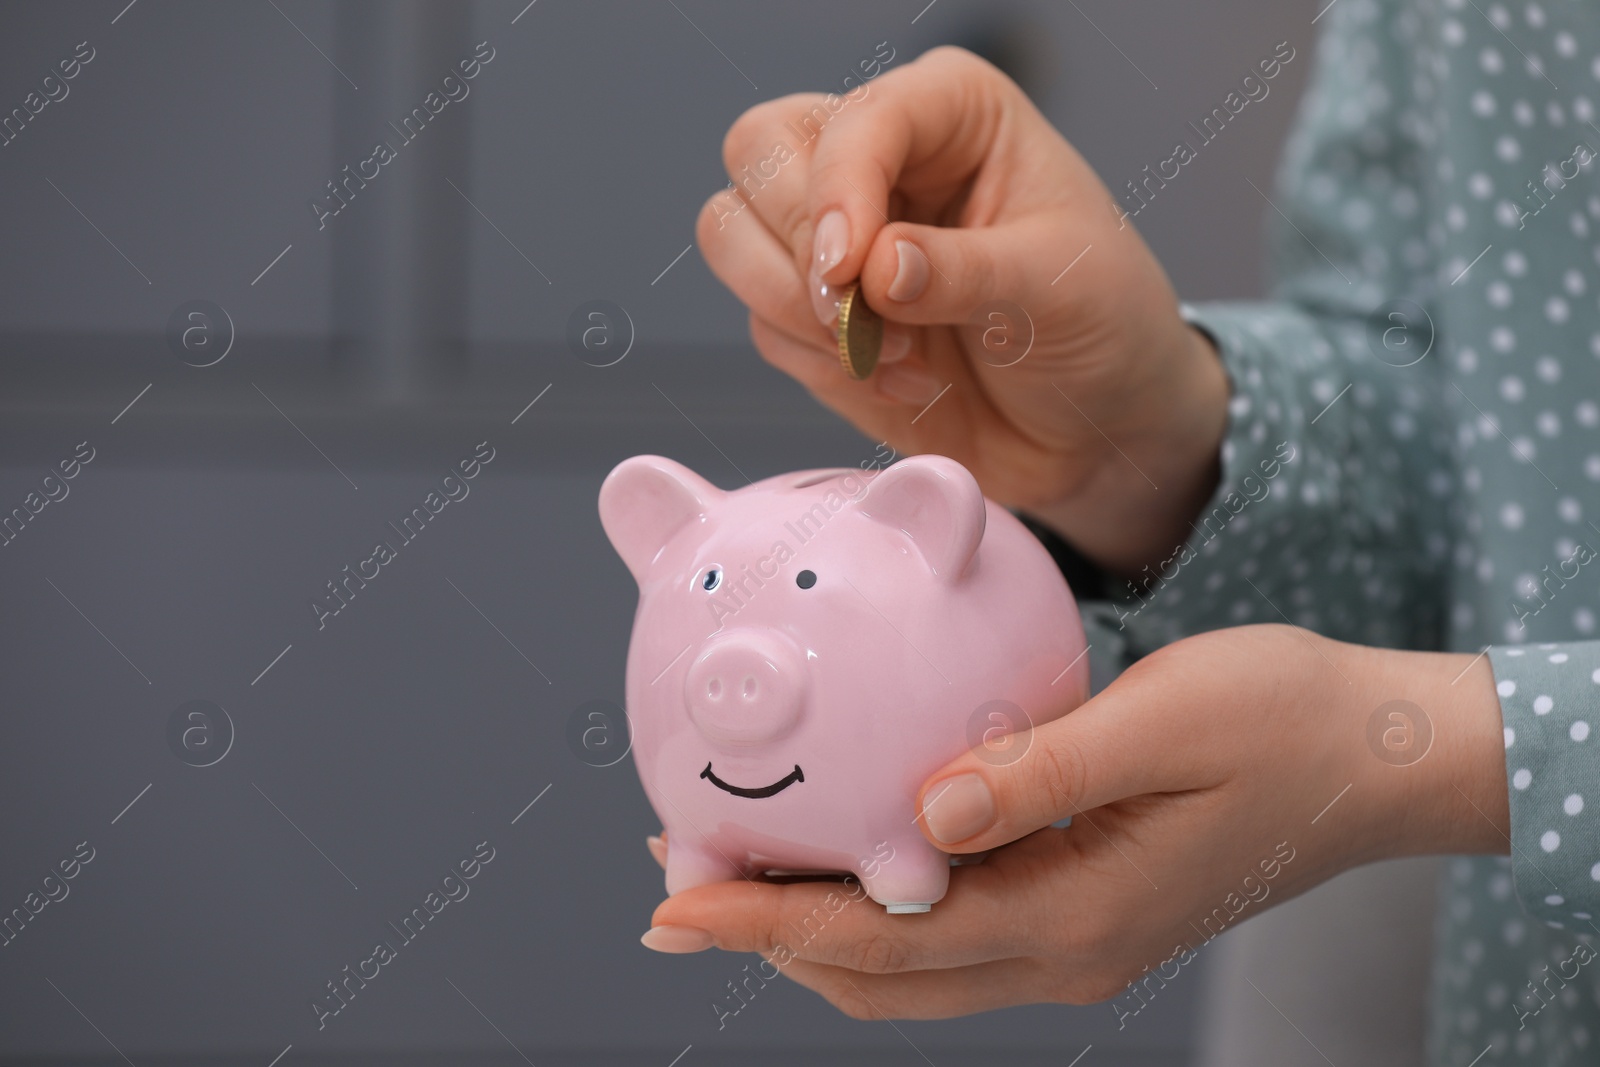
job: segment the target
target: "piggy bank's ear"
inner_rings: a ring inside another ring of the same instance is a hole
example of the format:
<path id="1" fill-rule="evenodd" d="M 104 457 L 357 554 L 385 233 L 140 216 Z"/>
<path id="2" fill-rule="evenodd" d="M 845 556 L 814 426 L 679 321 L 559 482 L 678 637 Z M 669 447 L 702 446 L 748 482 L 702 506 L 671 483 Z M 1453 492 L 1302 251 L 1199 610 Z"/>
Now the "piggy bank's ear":
<path id="1" fill-rule="evenodd" d="M 661 548 L 688 523 L 697 521 L 723 492 L 678 462 L 654 454 L 631 457 L 614 468 L 602 483 L 599 494 L 599 513 L 606 535 L 637 581 L 642 581 Z"/>
<path id="2" fill-rule="evenodd" d="M 875 521 L 900 530 L 909 535 L 927 565 L 941 580 L 954 581 L 963 573 L 977 551 L 985 530 L 986 508 L 983 496 L 973 476 L 962 465 L 943 456 L 925 455 L 904 459 L 875 476 L 858 506 L 860 511 Z"/>

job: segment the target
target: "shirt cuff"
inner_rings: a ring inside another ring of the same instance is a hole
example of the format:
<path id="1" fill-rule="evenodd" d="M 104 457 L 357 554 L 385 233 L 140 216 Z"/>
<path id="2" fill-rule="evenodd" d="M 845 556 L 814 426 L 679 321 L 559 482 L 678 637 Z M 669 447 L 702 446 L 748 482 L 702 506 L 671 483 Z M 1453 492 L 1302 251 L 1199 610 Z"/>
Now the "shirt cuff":
<path id="1" fill-rule="evenodd" d="M 1593 729 L 1600 724 L 1600 641 L 1489 648 L 1488 652 L 1501 703 L 1509 793 L 1513 879 L 1519 901 L 1530 914 L 1555 927 L 1598 933 L 1591 920 L 1600 910 L 1600 755 Z"/>
<path id="2" fill-rule="evenodd" d="M 1221 473 L 1217 489 L 1193 521 L 1193 536 L 1158 566 L 1112 590 L 1112 624 L 1128 633 L 1132 646 L 1147 651 L 1196 632 L 1240 623 L 1293 620 L 1311 626 L 1298 604 L 1283 602 L 1283 615 L 1262 598 L 1280 599 L 1269 586 L 1283 584 L 1273 575 L 1273 558 L 1292 550 L 1297 559 L 1315 559 L 1330 527 L 1329 514 L 1340 510 L 1338 465 L 1306 455 L 1305 374 L 1328 344 L 1294 309 L 1268 304 L 1179 305 L 1183 318 L 1212 339 L 1230 383 L 1228 427 L 1220 451 Z M 1343 447 L 1338 430 L 1329 425 L 1320 455 L 1337 454 Z M 1331 401 L 1337 388 L 1330 373 L 1326 390 Z"/>

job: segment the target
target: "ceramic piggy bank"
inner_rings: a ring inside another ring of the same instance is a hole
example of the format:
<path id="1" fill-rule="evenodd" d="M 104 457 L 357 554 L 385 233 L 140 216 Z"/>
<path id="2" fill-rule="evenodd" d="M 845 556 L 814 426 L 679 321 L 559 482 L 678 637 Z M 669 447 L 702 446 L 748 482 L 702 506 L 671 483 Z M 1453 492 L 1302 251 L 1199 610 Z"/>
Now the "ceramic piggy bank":
<path id="1" fill-rule="evenodd" d="M 804 470 L 725 492 L 671 459 L 643 454 L 618 464 L 600 487 L 599 510 L 604 530 L 641 589 L 625 673 L 626 708 L 641 782 L 668 835 L 667 893 L 768 871 L 853 873 L 871 897 L 892 912 L 925 912 L 946 893 L 951 858 L 928 843 L 918 826 L 918 790 L 929 775 L 973 745 L 1061 715 L 1083 702 L 1089 685 L 1084 633 L 1073 597 L 1048 552 L 1012 514 L 984 497 L 971 473 L 951 459 L 930 455 L 906 458 L 872 475 L 852 469 Z"/>

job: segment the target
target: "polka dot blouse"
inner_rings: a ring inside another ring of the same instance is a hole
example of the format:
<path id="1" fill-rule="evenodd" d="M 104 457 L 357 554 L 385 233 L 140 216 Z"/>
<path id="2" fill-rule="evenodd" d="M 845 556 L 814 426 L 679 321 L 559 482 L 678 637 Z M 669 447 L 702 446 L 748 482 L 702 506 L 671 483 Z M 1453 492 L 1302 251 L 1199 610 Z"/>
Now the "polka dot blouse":
<path id="1" fill-rule="evenodd" d="M 1289 620 L 1333 637 L 1380 646 L 1488 651 L 1502 703 L 1513 856 L 1451 860 L 1441 890 L 1431 1004 L 1430 1055 L 1433 1064 L 1600 1064 L 1600 651 L 1600 47 L 1600 5 L 1588 0 L 1337 0 L 1319 21 L 1311 82 L 1271 197 L 1272 301 L 1185 306 L 1185 316 L 1215 339 L 1234 387 L 1220 485 L 1185 553 L 1144 589 L 1085 604 L 1098 672 L 1186 634 L 1228 625 Z"/>

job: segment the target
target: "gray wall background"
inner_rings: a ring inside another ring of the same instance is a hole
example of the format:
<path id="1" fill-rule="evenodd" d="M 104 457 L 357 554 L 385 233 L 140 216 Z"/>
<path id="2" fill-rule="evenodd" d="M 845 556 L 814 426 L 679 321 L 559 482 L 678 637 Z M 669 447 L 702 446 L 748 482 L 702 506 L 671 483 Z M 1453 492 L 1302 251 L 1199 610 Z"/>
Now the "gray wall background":
<path id="1" fill-rule="evenodd" d="M 748 347 L 744 313 L 690 248 L 694 212 L 721 183 L 720 138 L 743 108 L 789 91 L 830 88 L 885 39 L 901 64 L 939 42 L 975 46 L 1008 67 L 1114 188 L 1169 153 L 1173 141 L 1285 38 L 1302 56 L 1137 221 L 1188 300 L 1256 294 L 1263 203 L 1245 179 L 1265 188 L 1311 54 L 1313 7 L 1252 0 L 971 4 L 958 0 L 754 5 L 720 2 L 239 3 L 89 1 L 0 5 L 0 112 L 12 108 L 85 39 L 96 57 L 0 156 L 0 510 L 10 511 L 82 440 L 97 456 L 0 556 L 7 735 L 0 752 L 0 912 L 12 909 L 84 839 L 97 856 L 0 956 L 0 1061 L 171 1062 L 293 1063 L 432 1060 L 666 1063 L 692 1044 L 681 1063 L 846 1061 L 1066 1063 L 1092 1042 L 1091 1064 L 1183 1063 L 1202 969 L 1117 1032 L 1111 1009 L 1038 1006 L 943 1022 L 857 1024 L 795 985 L 772 984 L 720 1033 L 710 1004 L 746 960 L 721 954 L 666 959 L 637 946 L 662 889 L 642 836 L 657 829 L 630 765 L 587 767 L 565 744 L 567 718 L 585 700 L 619 700 L 635 589 L 599 531 L 594 492 L 609 467 L 638 451 L 672 454 L 724 486 L 798 467 L 857 463 L 873 449 Z M 471 490 L 320 633 L 306 603 L 485 438 L 497 453 Z M 413 945 L 320 1033 L 307 1002 L 485 839 L 497 857 Z M 321 232 L 306 202 L 485 39 L 496 53 L 472 86 Z M 608 369 L 581 363 L 563 341 L 568 315 L 597 297 L 623 305 L 637 330 L 629 357 Z M 225 759 L 201 769 L 176 759 L 165 733 L 175 707 L 198 698 L 226 708 L 236 735 Z M 233 348 L 214 367 L 187 366 L 168 344 L 168 315 L 192 299 L 213 300 L 232 318 Z"/>

